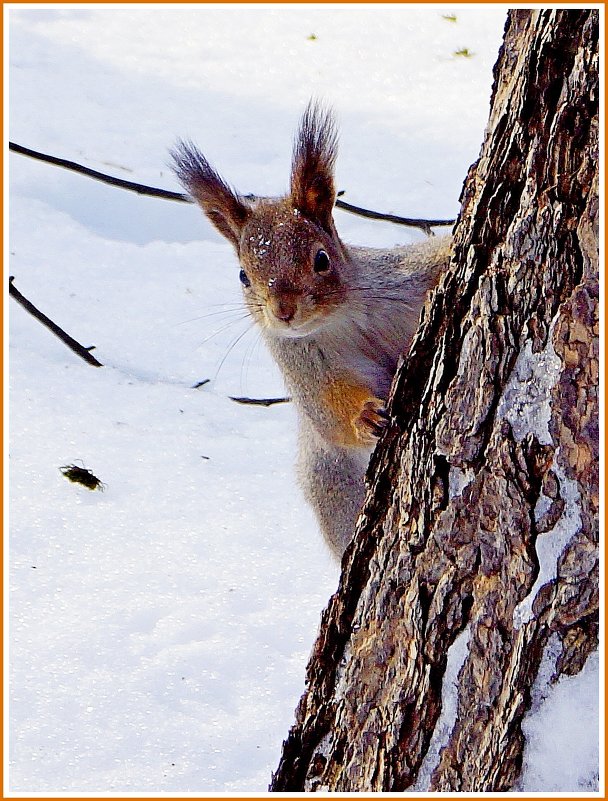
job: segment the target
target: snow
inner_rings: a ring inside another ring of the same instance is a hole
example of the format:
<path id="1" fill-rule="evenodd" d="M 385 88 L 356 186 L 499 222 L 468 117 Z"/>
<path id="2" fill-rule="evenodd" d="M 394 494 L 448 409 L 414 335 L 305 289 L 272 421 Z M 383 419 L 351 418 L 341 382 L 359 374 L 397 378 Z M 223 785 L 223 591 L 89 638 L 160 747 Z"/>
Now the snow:
<path id="1" fill-rule="evenodd" d="M 294 481 L 295 419 L 290 404 L 259 407 L 237 405 L 228 396 L 283 396 L 285 387 L 243 309 L 233 251 L 192 206 L 137 196 L 16 155 L 7 156 L 10 184 L 8 263 L 18 289 L 85 346 L 93 345 L 103 368 L 88 367 L 14 302 L 6 300 L 10 389 L 8 547 L 10 733 L 8 787 L 12 793 L 112 793 L 265 792 L 304 685 L 305 666 L 326 601 L 337 586 L 338 572 Z M 10 140 L 128 179 L 177 190 L 167 155 L 178 137 L 191 138 L 225 177 L 244 193 L 277 194 L 287 189 L 293 130 L 311 95 L 334 106 L 342 129 L 336 180 L 348 201 L 379 210 L 417 216 L 454 217 L 464 174 L 478 153 L 488 112 L 492 74 L 507 7 L 293 5 L 6 7 Z M 336 212 L 342 238 L 354 244 L 391 245 L 421 237 L 421 233 Z M 67 481 L 58 468 L 74 462 L 91 470 L 106 486 L 95 492 Z M 464 47 L 474 56 L 453 55 Z"/>
<path id="2" fill-rule="evenodd" d="M 546 793 L 565 792 L 589 793 L 598 790 L 599 778 L 600 706 L 597 699 L 597 692 L 600 676 L 598 653 L 591 654 L 579 676 L 562 676 L 556 684 L 551 682 L 559 647 L 557 635 L 553 635 L 544 653 L 538 676 L 532 691 L 532 708 L 535 712 L 523 719 L 522 731 L 528 742 L 520 781 L 521 789 L 527 792 L 542 792 Z"/>

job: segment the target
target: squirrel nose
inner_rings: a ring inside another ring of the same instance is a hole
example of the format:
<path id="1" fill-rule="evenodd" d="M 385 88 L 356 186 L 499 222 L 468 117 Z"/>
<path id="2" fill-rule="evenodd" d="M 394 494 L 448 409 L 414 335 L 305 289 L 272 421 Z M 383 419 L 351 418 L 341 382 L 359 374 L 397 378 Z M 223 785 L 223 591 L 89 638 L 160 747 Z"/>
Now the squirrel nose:
<path id="1" fill-rule="evenodd" d="M 269 282 L 270 298 L 270 305 L 274 316 L 283 322 L 288 323 L 294 318 L 297 308 L 297 292 L 295 287 L 290 281 L 283 279 L 279 279 Z"/>
<path id="2" fill-rule="evenodd" d="M 294 296 L 288 296 L 286 297 L 278 297 L 273 299 L 272 310 L 275 317 L 284 322 L 289 322 L 294 318 L 296 310 L 296 304 Z"/>

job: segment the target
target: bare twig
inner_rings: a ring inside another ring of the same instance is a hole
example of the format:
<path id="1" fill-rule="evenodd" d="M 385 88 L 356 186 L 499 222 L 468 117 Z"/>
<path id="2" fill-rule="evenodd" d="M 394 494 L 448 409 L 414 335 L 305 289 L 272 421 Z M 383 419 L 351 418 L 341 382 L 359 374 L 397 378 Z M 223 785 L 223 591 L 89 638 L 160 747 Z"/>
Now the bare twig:
<path id="1" fill-rule="evenodd" d="M 54 322 L 38 309 L 26 298 L 18 291 L 14 285 L 14 276 L 9 276 L 9 294 L 16 300 L 34 317 L 51 331 L 74 352 L 89 364 L 98 367 L 104 366 L 89 352 L 94 346 L 87 348 L 83 346 L 70 336 Z"/>
<path id="2" fill-rule="evenodd" d="M 433 233 L 431 229 L 433 227 L 451 226 L 455 223 L 455 219 L 430 219 L 408 218 L 386 213 L 381 213 L 355 206 L 344 201 L 339 198 L 336 201 L 335 206 L 343 210 L 366 218 L 386 221 L 411 227 L 419 228 L 429 235 Z"/>
<path id="3" fill-rule="evenodd" d="M 75 162 L 42 153 L 9 141 L 9 150 L 62 168 L 82 174 L 99 181 L 143 195 L 158 197 L 191 204 L 193 201 L 188 195 L 145 185 L 117 178 L 89 168 Z"/>
<path id="4" fill-rule="evenodd" d="M 187 203 L 195 202 L 189 195 L 146 185 L 117 178 L 68 160 L 42 153 L 9 141 L 9 150 L 35 159 L 79 173 L 113 186 L 135 192 L 139 194 Z M 353 214 L 367 218 L 386 221 L 410 227 L 415 227 L 425 231 L 428 235 L 432 235 L 432 227 L 437 227 L 453 225 L 456 220 L 450 219 L 427 219 L 411 218 L 378 212 L 350 204 L 338 198 L 335 203 L 336 207 Z M 251 199 L 256 199 L 255 195 L 247 195 Z"/>

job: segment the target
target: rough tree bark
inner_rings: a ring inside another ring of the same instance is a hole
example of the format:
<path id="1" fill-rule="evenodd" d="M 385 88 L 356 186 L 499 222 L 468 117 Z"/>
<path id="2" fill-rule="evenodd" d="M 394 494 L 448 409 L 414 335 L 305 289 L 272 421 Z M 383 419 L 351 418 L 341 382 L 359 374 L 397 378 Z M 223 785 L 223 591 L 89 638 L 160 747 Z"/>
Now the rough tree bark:
<path id="1" fill-rule="evenodd" d="M 431 791 L 503 791 L 513 787 L 521 767 L 524 739 L 520 727 L 548 638 L 562 643 L 554 674 L 578 672 L 598 637 L 598 12 L 593 10 L 511 10 L 495 72 L 491 114 L 481 154 L 465 182 L 451 268 L 425 308 L 421 328 L 395 381 L 391 399 L 392 424 L 369 465 L 370 487 L 354 540 L 345 557 L 340 585 L 325 611 L 307 671 L 307 685 L 270 788 L 274 791 L 403 791 L 415 782 L 439 717 L 448 650 L 462 631 L 463 661 L 457 677 L 457 715 L 430 776 Z"/>

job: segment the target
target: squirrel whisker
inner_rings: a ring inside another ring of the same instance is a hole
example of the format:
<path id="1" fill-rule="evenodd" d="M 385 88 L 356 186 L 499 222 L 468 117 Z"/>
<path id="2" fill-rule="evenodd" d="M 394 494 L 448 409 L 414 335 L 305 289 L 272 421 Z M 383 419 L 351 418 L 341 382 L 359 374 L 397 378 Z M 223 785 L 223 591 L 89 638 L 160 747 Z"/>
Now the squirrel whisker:
<path id="1" fill-rule="evenodd" d="M 232 340 L 222 358 L 218 366 L 214 376 L 213 381 L 216 381 L 221 370 L 227 358 L 241 340 L 253 329 L 254 325 L 252 322 L 248 327 Z"/>
<path id="2" fill-rule="evenodd" d="M 245 313 L 221 326 L 221 327 L 215 330 L 200 342 L 198 344 L 199 348 L 217 336 L 231 328 L 238 323 L 244 321 L 249 321 L 251 316 L 247 313 Z"/>

